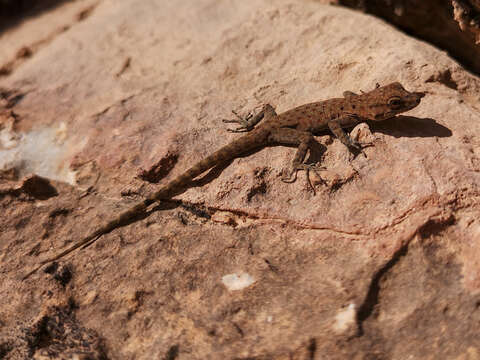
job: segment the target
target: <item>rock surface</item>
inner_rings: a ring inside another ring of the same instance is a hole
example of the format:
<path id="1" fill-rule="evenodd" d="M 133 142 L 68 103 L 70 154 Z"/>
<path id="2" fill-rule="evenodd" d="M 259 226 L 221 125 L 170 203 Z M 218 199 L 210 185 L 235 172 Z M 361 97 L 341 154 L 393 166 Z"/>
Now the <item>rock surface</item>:
<path id="1" fill-rule="evenodd" d="M 441 48 L 446 50 L 471 70 L 480 75 L 480 0 L 453 0 L 449 1 L 427 0 L 418 1 L 414 0 L 332 0 L 332 2 L 362 10 L 368 13 L 376 15 L 397 26 L 408 33 L 432 43 Z"/>
<path id="2" fill-rule="evenodd" d="M 313 2 L 263 1 L 250 2 L 202 0 L 187 2 L 125 0 L 121 2 L 80 0 L 59 7 L 0 35 L 0 43 L 16 44 L 0 60 L 9 69 L 0 79 L 0 275 L 0 357 L 7 359 L 37 358 L 162 359 L 474 359 L 480 357 L 480 340 L 477 334 L 480 317 L 480 114 L 479 81 L 438 49 L 409 37 L 373 17 Z M 428 92 L 421 105 L 405 115 L 378 124 L 360 125 L 352 131 L 359 141 L 376 143 L 356 158 L 328 134 L 316 138 L 325 149 L 322 159 L 324 184 L 314 177 L 316 196 L 309 189 L 304 173 L 292 185 L 280 181 L 282 168 L 291 161 L 295 148 L 271 147 L 235 161 L 177 197 L 182 201 L 162 204 L 149 217 L 117 230 L 24 281 L 18 280 L 39 261 L 59 252 L 169 179 L 237 136 L 226 132 L 220 119 L 230 117 L 231 108 L 245 114 L 269 102 L 280 112 L 303 103 L 340 96 L 344 90 L 360 91 L 398 80 L 409 90 Z M 31 49 L 28 57 L 16 56 L 21 48 Z"/>
<path id="3" fill-rule="evenodd" d="M 459 26 L 462 31 L 470 31 L 474 36 L 476 45 L 480 45 L 480 1 L 478 0 L 467 1 L 457 0 L 452 0 L 452 5 L 454 9 L 454 19 L 458 22 Z"/>

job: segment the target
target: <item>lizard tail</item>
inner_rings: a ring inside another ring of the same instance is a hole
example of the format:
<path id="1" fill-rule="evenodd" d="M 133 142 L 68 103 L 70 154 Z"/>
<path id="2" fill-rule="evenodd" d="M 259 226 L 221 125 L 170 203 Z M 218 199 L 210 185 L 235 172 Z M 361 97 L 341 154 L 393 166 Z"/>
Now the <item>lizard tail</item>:
<path id="1" fill-rule="evenodd" d="M 248 134 L 226 145 L 197 163 L 189 169 L 165 185 L 156 192 L 146 199 L 150 204 L 156 201 L 168 199 L 173 196 L 174 192 L 177 191 L 185 186 L 198 176 L 210 169 L 218 165 L 220 165 L 256 148 L 260 147 L 266 143 L 268 136 L 268 132 L 264 131 L 263 132 L 257 131 L 255 134 L 253 133 Z"/>
<path id="2" fill-rule="evenodd" d="M 32 270 L 22 277 L 22 281 L 26 279 L 46 264 L 56 261 L 81 247 L 86 247 L 94 242 L 103 235 L 108 233 L 122 225 L 127 223 L 146 210 L 151 203 L 147 199 L 140 202 L 122 213 L 116 218 L 111 220 L 106 224 L 99 228 L 89 235 L 60 253 L 53 256 L 42 261 Z"/>
<path id="3" fill-rule="evenodd" d="M 156 201 L 170 199 L 176 191 L 182 188 L 196 177 L 213 167 L 235 158 L 242 154 L 265 144 L 268 137 L 268 132 L 257 132 L 255 134 L 251 133 L 240 138 L 223 147 L 209 156 L 202 160 L 186 171 L 165 185 L 152 195 L 121 213 L 121 214 L 90 234 L 86 237 L 60 253 L 40 262 L 34 269 L 22 277 L 22 281 L 26 279 L 46 264 L 53 262 L 62 258 L 80 247 L 85 247 L 93 243 L 100 237 L 119 227 L 129 223 L 142 214 L 145 214 L 147 208 Z"/>

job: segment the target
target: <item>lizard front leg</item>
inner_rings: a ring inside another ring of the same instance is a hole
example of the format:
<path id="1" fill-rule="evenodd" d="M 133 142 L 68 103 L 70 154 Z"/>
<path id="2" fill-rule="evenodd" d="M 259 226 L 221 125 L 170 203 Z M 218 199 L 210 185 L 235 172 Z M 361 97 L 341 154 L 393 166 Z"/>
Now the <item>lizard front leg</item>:
<path id="1" fill-rule="evenodd" d="M 315 191 L 313 186 L 310 181 L 308 173 L 312 169 L 321 178 L 316 171 L 324 169 L 323 167 L 316 166 L 303 163 L 305 159 L 308 150 L 312 151 L 312 149 L 315 145 L 319 145 L 311 133 L 288 128 L 276 128 L 271 130 L 271 133 L 269 137 L 270 142 L 288 145 L 297 145 L 298 147 L 287 175 L 282 177 L 282 181 L 291 183 L 295 181 L 299 170 L 307 170 L 307 177 L 309 184 L 313 191 Z"/>
<path id="2" fill-rule="evenodd" d="M 331 131 L 347 148 L 352 149 L 356 149 L 357 153 L 362 151 L 362 145 L 356 141 L 351 138 L 342 128 L 341 124 L 349 122 L 354 123 L 356 122 L 355 119 L 345 118 L 340 118 L 336 119 L 328 121 L 328 126 Z"/>
<path id="3" fill-rule="evenodd" d="M 262 108 L 262 110 L 254 116 L 250 112 L 244 119 L 234 111 L 232 109 L 232 113 L 238 118 L 229 120 L 225 119 L 221 120 L 225 123 L 236 123 L 242 125 L 235 129 L 227 129 L 227 131 L 236 133 L 247 132 L 253 130 L 256 125 L 263 119 L 277 116 L 277 115 L 273 107 L 269 104 L 265 104 Z"/>

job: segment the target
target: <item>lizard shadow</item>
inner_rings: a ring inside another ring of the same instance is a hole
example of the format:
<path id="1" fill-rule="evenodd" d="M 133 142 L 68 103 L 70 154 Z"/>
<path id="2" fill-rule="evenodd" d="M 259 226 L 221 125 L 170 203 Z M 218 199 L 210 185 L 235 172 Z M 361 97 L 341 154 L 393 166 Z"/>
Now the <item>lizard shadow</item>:
<path id="1" fill-rule="evenodd" d="M 452 136 L 452 131 L 448 128 L 440 124 L 433 119 L 429 118 L 420 118 L 400 115 L 393 118 L 379 122 L 368 122 L 373 132 L 378 132 L 392 136 L 396 138 L 403 137 L 448 137 Z M 216 166 L 212 168 L 204 174 L 181 187 L 177 189 L 171 194 L 171 199 L 175 196 L 180 195 L 191 188 L 202 187 L 208 184 L 220 176 L 225 169 L 234 161 L 230 160 Z M 314 164 L 321 161 L 327 148 L 315 140 L 310 145 L 310 149 L 308 157 L 304 164 Z M 273 143 L 263 147 L 257 148 L 244 153 L 236 158 L 245 158 L 265 148 L 270 148 L 276 146 L 282 146 L 295 148 L 299 147 L 296 145 L 277 143 Z M 178 201 L 171 200 L 153 208 L 152 211 L 171 209 L 179 206 Z M 355 157 L 359 155 L 361 151 L 350 149 Z M 329 131 L 323 131 L 316 135 L 327 134 Z"/>
<path id="2" fill-rule="evenodd" d="M 180 195 L 191 188 L 202 187 L 208 184 L 220 176 L 225 169 L 230 166 L 233 161 L 233 159 L 222 163 L 212 168 L 203 175 L 193 180 L 181 188 L 176 189 L 171 195 L 172 197 Z M 315 141 L 310 144 L 310 149 L 308 157 L 305 162 L 307 164 L 314 164 L 320 162 L 327 147 Z M 279 146 L 289 147 L 295 149 L 299 146 L 279 143 L 273 143 L 266 146 L 257 148 L 244 153 L 236 158 L 245 158 L 264 149 Z M 174 207 L 180 205 L 172 199 L 171 204 Z M 160 206 L 153 208 L 156 210 L 164 209 Z"/>
<path id="3" fill-rule="evenodd" d="M 416 117 L 399 115 L 393 118 L 379 122 L 369 122 L 372 131 L 381 133 L 392 136 L 396 138 L 403 137 L 408 137 L 412 138 L 417 137 L 448 137 L 452 136 L 452 131 L 448 128 L 440 124 L 433 119 L 429 118 L 418 118 Z"/>
<path id="4" fill-rule="evenodd" d="M 368 122 L 373 132 L 378 132 L 392 136 L 396 138 L 403 137 L 448 137 L 452 136 L 452 131 L 448 128 L 440 124 L 433 119 L 429 118 L 420 118 L 400 115 L 391 119 L 378 122 Z M 148 217 L 152 212 L 163 210 L 170 210 L 181 206 L 183 202 L 171 198 L 183 193 L 191 188 L 202 187 L 208 184 L 220 176 L 225 169 L 234 161 L 230 160 L 216 166 L 212 168 L 206 173 L 177 189 L 171 195 L 170 200 L 165 200 L 148 211 L 139 214 L 135 217 L 125 222 L 122 226 L 125 226 Z M 314 164 L 320 162 L 322 159 L 327 147 L 314 140 L 310 145 L 310 149 L 308 157 L 305 162 L 307 164 Z M 244 153 L 236 158 L 243 158 L 247 157 L 265 148 L 261 147 Z M 277 143 L 273 143 L 264 147 L 267 148 L 278 146 L 292 147 L 296 149 L 298 145 L 293 145 Z M 355 157 L 362 152 L 359 151 L 352 151 Z M 326 131 L 322 131 L 319 135 L 329 133 Z"/>
<path id="5" fill-rule="evenodd" d="M 220 176 L 223 171 L 234 161 L 231 160 L 218 165 L 210 170 L 203 176 L 198 179 L 192 181 L 189 187 L 200 187 L 204 186 L 215 179 Z M 321 160 L 327 148 L 323 145 L 317 142 L 318 141 L 313 141 L 310 145 L 310 149 L 308 157 L 305 162 L 305 164 L 315 164 Z M 264 149 L 280 146 L 292 148 L 296 149 L 299 147 L 296 145 L 277 143 L 267 145 L 263 148 L 256 149 L 246 152 L 236 158 L 244 158 L 248 157 L 253 154 Z"/>

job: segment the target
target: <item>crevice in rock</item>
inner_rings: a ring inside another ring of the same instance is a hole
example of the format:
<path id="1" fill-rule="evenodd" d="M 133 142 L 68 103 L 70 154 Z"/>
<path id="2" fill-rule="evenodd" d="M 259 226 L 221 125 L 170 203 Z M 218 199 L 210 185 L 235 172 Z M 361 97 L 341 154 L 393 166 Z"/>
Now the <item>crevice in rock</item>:
<path id="1" fill-rule="evenodd" d="M 374 275 L 370 284 L 370 286 L 366 296 L 363 302 L 358 309 L 356 318 L 358 329 L 358 336 L 362 336 L 364 334 L 363 325 L 364 321 L 368 319 L 372 314 L 379 301 L 379 294 L 381 290 L 380 283 L 382 279 L 399 261 L 403 257 L 407 255 L 410 241 L 407 241 L 404 245 L 399 248 L 393 255 L 391 259 L 380 268 Z"/>
<path id="2" fill-rule="evenodd" d="M 392 255 L 391 259 L 380 268 L 374 275 L 371 282 L 366 296 L 363 302 L 358 309 L 356 318 L 358 330 L 358 336 L 364 335 L 363 324 L 367 319 L 371 317 L 376 307 L 379 303 L 379 296 L 382 289 L 381 286 L 381 282 L 385 275 L 404 257 L 408 254 L 408 249 L 411 242 L 417 233 L 422 240 L 441 232 L 454 223 L 455 219 L 452 213 L 448 216 L 441 216 L 428 219 L 423 225 L 418 228 L 414 235 L 404 242 L 404 244 Z"/>
<path id="3" fill-rule="evenodd" d="M 165 355 L 164 360 L 174 360 L 178 357 L 179 349 L 179 345 L 177 344 L 172 346 L 171 346 L 167 352 L 166 357 Z"/>
<path id="4" fill-rule="evenodd" d="M 317 339 L 314 338 L 310 339 L 307 349 L 309 354 L 308 353 L 309 359 L 310 360 L 314 360 L 315 358 L 315 354 L 317 349 L 317 345 L 316 340 Z"/>
<path id="5" fill-rule="evenodd" d="M 218 211 L 231 213 L 233 215 L 254 220 L 263 221 L 280 222 L 301 229 L 330 231 L 344 235 L 351 236 L 356 238 L 369 236 L 372 233 L 361 233 L 357 231 L 349 231 L 337 229 L 325 226 L 318 226 L 314 224 L 307 224 L 286 218 L 280 217 L 268 217 L 252 213 L 242 210 L 212 206 L 208 206 L 203 204 L 199 204 L 182 200 L 175 200 L 163 200 L 162 203 L 168 204 L 171 206 L 181 206 L 190 210 L 201 208 L 205 215 L 209 213 L 209 216 Z M 157 210 L 164 209 L 161 205 L 151 210 L 152 212 Z"/>

